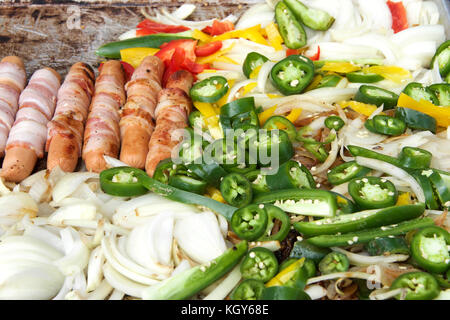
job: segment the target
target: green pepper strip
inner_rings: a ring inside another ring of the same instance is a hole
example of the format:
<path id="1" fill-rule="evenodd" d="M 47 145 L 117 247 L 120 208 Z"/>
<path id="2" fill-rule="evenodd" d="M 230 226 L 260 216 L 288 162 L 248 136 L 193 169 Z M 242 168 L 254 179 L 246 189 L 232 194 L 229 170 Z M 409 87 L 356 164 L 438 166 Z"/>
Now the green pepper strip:
<path id="1" fill-rule="evenodd" d="M 287 236 L 290 230 L 291 225 L 289 216 L 282 210 L 275 206 L 267 204 L 263 206 L 267 213 L 268 219 L 268 223 L 265 231 L 263 236 L 257 240 L 261 241 L 283 241 Z M 273 229 L 275 220 L 278 220 L 281 225 L 276 233 L 272 234 Z"/>
<path id="2" fill-rule="evenodd" d="M 179 189 L 191 192 L 202 195 L 206 192 L 207 182 L 203 181 L 184 175 L 172 175 L 169 179 L 169 185 Z"/>
<path id="3" fill-rule="evenodd" d="M 423 272 L 408 272 L 397 277 L 392 284 L 390 289 L 393 290 L 402 288 L 405 289 L 406 293 L 397 295 L 395 299 L 402 300 L 431 300 L 437 297 L 440 291 L 439 286 L 435 278 L 431 275 L 427 273 Z"/>
<path id="4" fill-rule="evenodd" d="M 358 178 L 351 180 L 348 186 L 348 192 L 361 209 L 377 209 L 392 206 L 397 202 L 398 194 L 397 190 L 392 182 L 388 181 L 388 180 L 377 177 L 368 176 L 363 178 Z"/>
<path id="5" fill-rule="evenodd" d="M 191 112 L 189 116 L 189 125 L 193 128 L 198 128 L 202 130 L 205 130 L 207 126 L 205 124 L 203 116 L 200 111 L 196 110 L 195 110 Z"/>
<path id="6" fill-rule="evenodd" d="M 253 197 L 251 184 L 248 179 L 244 176 L 238 173 L 232 173 L 225 176 L 222 181 L 220 185 L 220 190 L 224 200 L 228 202 L 232 206 L 240 208 L 245 206 L 251 203 Z"/>
<path id="7" fill-rule="evenodd" d="M 268 222 L 268 216 L 266 210 L 262 207 L 255 204 L 252 204 L 245 207 L 239 209 L 235 211 L 231 219 L 231 228 L 236 235 L 241 239 L 249 240 L 250 241 L 256 240 L 261 237 L 264 233 L 266 229 Z"/>
<path id="8" fill-rule="evenodd" d="M 425 202 L 428 209 L 435 210 L 439 209 L 439 205 L 435 197 L 435 196 L 432 185 L 430 181 L 427 177 L 427 176 L 422 174 L 422 170 L 419 170 L 411 172 L 411 174 L 416 180 L 420 185 L 424 193 L 425 197 Z"/>
<path id="9" fill-rule="evenodd" d="M 279 29 L 280 34 L 286 46 L 291 49 L 297 49 L 302 47 L 306 45 L 307 40 L 307 36 L 305 31 L 303 27 L 286 4 L 282 1 L 279 1 L 275 8 L 275 19 Z"/>
<path id="10" fill-rule="evenodd" d="M 286 117 L 280 116 L 272 116 L 267 120 L 263 126 L 263 129 L 270 131 L 270 130 L 279 129 L 285 130 L 291 140 L 293 140 L 296 138 L 297 132 L 296 128 L 292 122 L 288 119 Z"/>
<path id="11" fill-rule="evenodd" d="M 292 144 L 287 133 L 283 130 L 273 130 L 266 135 L 259 136 L 257 143 L 258 163 L 260 167 L 268 167 L 272 165 L 271 161 L 267 162 L 266 160 L 271 160 L 272 150 L 277 148 L 275 147 L 277 144 L 278 152 L 278 161 L 279 165 L 280 165 L 291 159 L 294 155 L 294 149 Z M 264 157 L 267 157 L 265 161 Z"/>
<path id="12" fill-rule="evenodd" d="M 447 185 L 442 177 L 442 175 L 438 173 L 439 172 L 433 170 L 431 175 L 429 175 L 429 179 L 431 182 L 436 195 L 440 202 L 443 207 L 450 207 L 450 189 Z M 422 170 L 422 173 L 426 173 L 426 170 Z"/>
<path id="13" fill-rule="evenodd" d="M 314 245 L 305 240 L 294 242 L 294 246 L 289 257 L 299 259 L 303 257 L 312 261 L 315 263 L 318 263 L 331 251 L 327 248 L 319 247 Z"/>
<path id="14" fill-rule="evenodd" d="M 221 179 L 228 173 L 218 164 L 216 163 L 209 163 L 211 164 L 204 163 L 200 164 L 192 163 L 186 165 L 187 169 L 203 180 L 204 180 L 210 185 L 215 187 L 219 187 Z"/>
<path id="15" fill-rule="evenodd" d="M 235 100 L 222 106 L 220 110 L 220 122 L 222 126 L 223 130 L 236 128 L 238 125 L 241 126 L 245 124 L 249 124 L 254 125 L 259 127 L 259 119 L 255 108 L 254 97 L 246 97 L 239 99 Z"/>
<path id="16" fill-rule="evenodd" d="M 376 133 L 387 135 L 395 136 L 400 135 L 404 133 L 406 129 L 406 124 L 403 120 L 383 115 L 376 115 L 375 117 L 366 121 L 365 126 L 369 131 Z"/>
<path id="17" fill-rule="evenodd" d="M 111 195 L 118 196 L 126 197 L 133 196 L 142 195 L 148 192 L 146 188 L 139 182 L 139 176 L 146 173 L 144 172 L 136 171 L 132 168 L 128 167 L 116 167 L 100 172 L 100 179 L 101 189 L 106 193 Z"/>
<path id="18" fill-rule="evenodd" d="M 229 86 L 226 78 L 222 76 L 213 76 L 208 78 L 194 84 L 190 90 L 190 96 L 194 102 L 196 101 L 212 103 L 217 102 L 221 98 L 228 92 Z"/>
<path id="19" fill-rule="evenodd" d="M 336 87 L 338 84 L 343 78 L 343 77 L 333 74 L 329 74 L 327 75 L 326 75 L 321 79 L 319 83 L 315 89 L 330 87 Z"/>
<path id="20" fill-rule="evenodd" d="M 450 289 L 450 269 L 448 269 L 446 273 L 443 275 L 437 274 L 433 274 L 433 275 L 437 281 L 440 286 L 441 287 L 445 289 Z"/>
<path id="21" fill-rule="evenodd" d="M 328 274 L 338 272 L 344 272 L 348 270 L 350 264 L 349 260 L 346 255 L 339 252 L 330 252 L 321 260 L 318 267 L 319 267 L 319 271 L 323 274 Z"/>
<path id="22" fill-rule="evenodd" d="M 384 79 L 384 77 L 380 75 L 372 73 L 365 73 L 362 71 L 354 71 L 356 72 L 347 73 L 346 76 L 349 82 L 356 83 L 373 83 L 378 82 Z"/>
<path id="23" fill-rule="evenodd" d="M 244 61 L 243 66 L 243 72 L 246 77 L 249 78 L 252 72 L 258 67 L 262 65 L 269 60 L 268 58 L 261 54 L 257 52 L 252 52 L 248 53 Z"/>
<path id="24" fill-rule="evenodd" d="M 429 168 L 432 158 L 432 154 L 426 150 L 418 148 L 410 147 L 404 147 L 400 153 L 399 157 L 400 163 L 403 167 L 411 169 L 422 169 Z"/>
<path id="25" fill-rule="evenodd" d="M 412 256 L 419 266 L 430 272 L 437 273 L 442 273 L 448 270 L 450 265 L 450 259 L 448 247 L 450 244 L 450 235 L 446 230 L 436 226 L 432 226 L 418 231 L 414 236 L 411 242 L 411 250 Z"/>
<path id="26" fill-rule="evenodd" d="M 325 120 L 325 122 L 324 123 L 327 128 L 331 130 L 332 129 L 339 131 L 345 124 L 344 120 L 341 117 L 337 116 L 328 116 Z"/>
<path id="27" fill-rule="evenodd" d="M 309 126 L 305 126 L 298 130 L 296 137 L 296 140 L 305 144 L 309 144 L 324 145 L 331 143 L 336 138 L 336 134 L 331 132 L 330 133 L 324 140 L 323 142 L 318 141 L 313 138 L 309 136 L 306 135 L 312 131 L 312 130 Z"/>
<path id="28" fill-rule="evenodd" d="M 269 250 L 265 248 L 261 247 L 255 247 L 249 251 L 243 260 L 240 269 L 243 279 L 253 279 L 262 281 L 266 282 L 272 278 L 278 271 L 278 262 L 274 254 Z"/>
<path id="29" fill-rule="evenodd" d="M 424 131 L 428 130 L 432 132 L 432 133 L 436 133 L 437 128 L 437 124 L 436 119 L 430 116 L 419 111 L 407 108 L 400 107 L 396 107 L 395 113 L 395 117 L 404 121 L 405 121 L 407 127 L 416 130 L 420 130 Z"/>
<path id="30" fill-rule="evenodd" d="M 270 190 L 276 190 L 296 188 L 301 188 L 314 189 L 316 184 L 314 179 L 311 173 L 307 168 L 296 161 L 290 160 L 280 166 L 278 170 L 275 174 L 269 175 L 268 174 L 266 178 L 267 184 Z"/>
<path id="31" fill-rule="evenodd" d="M 358 165 L 355 161 L 351 161 L 339 165 L 330 170 L 327 174 L 328 181 L 333 185 L 339 185 L 355 178 L 359 178 L 364 176 L 368 174 L 372 169 Z"/>
<path id="32" fill-rule="evenodd" d="M 323 145 L 321 145 L 313 143 L 305 143 L 304 146 L 304 148 L 314 156 L 318 161 L 322 163 L 325 162 L 329 155 Z"/>
<path id="33" fill-rule="evenodd" d="M 373 104 L 379 107 L 379 106 L 384 105 L 383 109 L 386 110 L 394 108 L 396 106 L 398 99 L 398 95 L 392 92 L 375 86 L 367 85 L 363 85 L 359 87 L 354 99 L 357 101 L 368 104 Z"/>
<path id="34" fill-rule="evenodd" d="M 409 231 L 434 225 L 433 219 L 429 218 L 419 218 L 414 220 L 405 221 L 395 225 L 388 226 L 384 226 L 380 228 L 375 228 L 357 232 L 348 233 L 340 235 L 321 235 L 307 239 L 307 241 L 312 244 L 321 247 L 347 246 L 359 243 L 365 243 L 377 237 L 395 236 L 407 233 Z"/>
<path id="35" fill-rule="evenodd" d="M 370 228 L 374 228 L 393 224 L 417 218 L 423 214 L 425 207 L 422 203 L 408 205 L 394 206 L 378 210 L 368 210 L 350 214 L 345 214 L 334 217 L 317 220 L 310 222 L 298 222 L 294 223 L 294 228 L 302 234 L 307 236 L 330 235 L 341 233 L 353 232 Z"/>
<path id="36" fill-rule="evenodd" d="M 348 145 L 347 147 L 352 156 L 356 157 L 357 156 L 374 159 L 389 163 L 398 167 L 402 167 L 401 166 L 399 159 L 379 153 L 362 147 L 352 145 Z"/>
<path id="37" fill-rule="evenodd" d="M 243 281 L 235 288 L 230 297 L 231 300 L 259 300 L 265 287 L 263 282 L 259 280 L 251 279 L 247 279 Z"/>
<path id="38" fill-rule="evenodd" d="M 311 60 L 306 57 L 299 55 L 290 55 L 273 66 L 271 73 L 271 78 L 274 85 L 282 94 L 286 95 L 299 94 L 307 87 L 314 77 L 314 65 Z"/>
<path id="39" fill-rule="evenodd" d="M 224 252 L 222 255 L 205 265 L 198 265 L 190 269 L 175 275 L 167 279 L 156 285 L 146 288 L 143 292 L 143 299 L 150 300 L 177 300 L 188 299 L 213 283 L 222 277 L 235 266 L 236 266 L 247 251 L 248 246 L 246 241 L 242 241 L 233 247 Z"/>

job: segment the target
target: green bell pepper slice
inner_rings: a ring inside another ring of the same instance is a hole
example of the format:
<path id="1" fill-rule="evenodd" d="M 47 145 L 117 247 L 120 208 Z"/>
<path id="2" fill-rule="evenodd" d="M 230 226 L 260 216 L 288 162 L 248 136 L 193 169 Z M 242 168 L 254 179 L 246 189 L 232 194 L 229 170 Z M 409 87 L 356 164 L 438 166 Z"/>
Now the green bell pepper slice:
<path id="1" fill-rule="evenodd" d="M 358 165 L 355 161 L 348 161 L 350 162 L 343 163 L 331 169 L 327 174 L 328 182 L 334 185 L 339 185 L 349 181 L 355 178 L 365 177 L 372 169 Z"/>
<path id="2" fill-rule="evenodd" d="M 407 108 L 400 107 L 396 107 L 395 112 L 395 117 L 404 121 L 407 127 L 414 130 L 418 130 L 425 131 L 427 130 L 433 132 L 431 133 L 436 133 L 437 125 L 436 119 L 430 116 L 419 111 Z"/>
<path id="3" fill-rule="evenodd" d="M 251 279 L 246 279 L 239 284 L 233 291 L 230 296 L 230 300 L 259 300 L 265 287 L 263 282 L 259 280 Z"/>
<path id="4" fill-rule="evenodd" d="M 363 209 L 377 209 L 392 206 L 397 202 L 398 194 L 397 190 L 391 181 L 381 178 L 369 176 L 362 178 L 357 178 L 350 181 L 348 187 L 348 192 L 359 207 Z"/>
<path id="5" fill-rule="evenodd" d="M 219 100 L 228 92 L 229 88 L 228 82 L 226 78 L 222 76 L 213 76 L 196 83 L 192 87 L 189 92 L 190 96 L 193 101 L 197 101 L 211 103 L 217 102 Z"/>
<path id="6" fill-rule="evenodd" d="M 398 289 L 404 289 L 406 294 L 400 294 L 396 296 L 396 299 L 401 300 L 431 300 L 435 298 L 439 295 L 440 291 L 439 286 L 435 278 L 431 275 L 427 273 L 423 272 L 409 272 L 401 275 L 395 279 L 390 288 L 391 290 Z"/>
<path id="7" fill-rule="evenodd" d="M 278 262 L 273 252 L 265 248 L 261 247 L 256 247 L 251 249 L 244 258 L 241 265 L 240 269 L 243 279 L 252 279 L 259 280 L 265 283 L 278 273 Z"/>
<path id="8" fill-rule="evenodd" d="M 422 99 L 426 100 L 434 104 L 435 105 L 439 105 L 439 101 L 435 94 L 429 88 L 425 87 L 420 83 L 415 82 L 411 82 L 404 88 L 402 92 L 415 100 L 419 101 Z"/>
<path id="9" fill-rule="evenodd" d="M 116 196 L 126 197 L 142 195 L 147 193 L 149 191 L 144 187 L 143 187 L 139 180 L 139 176 L 143 174 L 142 172 L 134 170 L 133 168 L 127 167 L 116 167 L 114 168 L 108 169 L 101 172 L 99 177 L 100 181 L 101 188 L 105 193 Z"/>
<path id="10" fill-rule="evenodd" d="M 307 57 L 300 55 L 290 55 L 274 65 L 271 71 L 271 79 L 274 85 L 282 94 L 287 95 L 299 94 L 306 88 L 313 79 L 315 70 L 313 62 Z"/>
<path id="11" fill-rule="evenodd" d="M 246 57 L 243 64 L 243 70 L 242 68 L 244 75 L 248 78 L 250 78 L 251 73 L 258 67 L 263 65 L 263 64 L 269 60 L 268 58 L 261 54 L 257 52 L 250 52 Z"/>
<path id="12" fill-rule="evenodd" d="M 349 260 L 345 254 L 338 252 L 330 252 L 321 260 L 318 266 L 319 267 L 319 271 L 323 274 L 327 274 L 339 272 L 344 272 L 348 270 L 350 264 Z"/>
<path id="13" fill-rule="evenodd" d="M 357 101 L 368 104 L 373 104 L 379 107 L 383 104 L 383 110 L 393 109 L 397 104 L 398 99 L 398 95 L 392 92 L 375 86 L 369 85 L 363 85 L 359 87 L 354 99 Z"/>
<path id="14" fill-rule="evenodd" d="M 298 49 L 306 45 L 307 40 L 307 36 L 305 31 L 302 25 L 296 18 L 293 12 L 289 8 L 284 1 L 279 1 L 275 8 L 275 19 L 279 29 L 279 32 L 286 46 L 291 49 Z"/>
<path id="15" fill-rule="evenodd" d="M 316 184 L 314 178 L 308 169 L 303 165 L 298 162 L 293 160 L 289 160 L 280 166 L 275 174 L 265 176 L 266 178 L 267 184 L 270 190 L 277 190 L 284 189 L 299 188 L 314 189 Z"/>
<path id="16" fill-rule="evenodd" d="M 241 208 L 251 203 L 253 195 L 252 190 L 251 184 L 248 179 L 244 176 L 238 173 L 230 173 L 224 177 L 220 185 L 220 190 L 223 197 L 226 202 L 235 207 Z"/>

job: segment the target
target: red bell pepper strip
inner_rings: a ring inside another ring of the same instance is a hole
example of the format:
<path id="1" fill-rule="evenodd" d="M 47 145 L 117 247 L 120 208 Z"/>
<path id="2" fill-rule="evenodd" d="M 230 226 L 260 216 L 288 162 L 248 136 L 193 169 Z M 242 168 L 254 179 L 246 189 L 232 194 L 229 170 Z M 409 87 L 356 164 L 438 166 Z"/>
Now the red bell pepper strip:
<path id="1" fill-rule="evenodd" d="M 201 30 L 204 32 L 212 36 L 215 36 L 220 35 L 226 32 L 234 30 L 234 24 L 230 21 L 224 20 L 222 21 L 214 20 L 212 26 L 208 26 Z"/>
<path id="2" fill-rule="evenodd" d="M 162 24 L 152 21 L 148 19 L 145 19 L 137 25 L 137 29 L 136 34 L 138 36 L 161 33 L 177 33 L 185 31 L 190 30 L 190 28 L 184 26 L 178 25 L 168 25 Z"/>
<path id="3" fill-rule="evenodd" d="M 316 61 L 320 59 L 320 47 L 319 45 L 317 51 L 313 56 L 309 57 L 308 58 L 313 61 Z"/>
<path id="4" fill-rule="evenodd" d="M 406 10 L 402 2 L 400 0 L 399 2 L 387 1 L 387 4 L 391 12 L 392 18 L 392 28 L 394 32 L 395 33 L 399 32 L 408 28 L 408 23 Z"/>
<path id="5" fill-rule="evenodd" d="M 291 55 L 297 55 L 301 52 L 297 49 L 292 49 L 288 48 L 286 51 L 286 57 L 290 56 Z"/>
<path id="6" fill-rule="evenodd" d="M 203 45 L 199 46 L 195 49 L 195 53 L 197 57 L 205 57 L 210 55 L 218 51 L 222 48 L 222 42 L 220 41 L 215 41 L 213 42 L 207 43 Z"/>

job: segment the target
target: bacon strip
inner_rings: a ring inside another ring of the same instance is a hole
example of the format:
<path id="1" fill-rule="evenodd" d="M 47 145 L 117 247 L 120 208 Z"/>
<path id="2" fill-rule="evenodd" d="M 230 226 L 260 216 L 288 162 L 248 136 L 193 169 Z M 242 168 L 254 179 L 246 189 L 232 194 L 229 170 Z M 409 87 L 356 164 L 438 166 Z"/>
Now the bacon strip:
<path id="1" fill-rule="evenodd" d="M 152 176 L 158 163 L 164 159 L 170 158 L 172 150 L 180 143 L 182 136 L 179 130 L 187 127 L 188 120 L 188 116 L 192 109 L 192 103 L 188 95 L 188 92 L 192 85 L 193 81 L 193 75 L 186 71 L 180 70 L 171 75 L 168 81 L 165 89 L 161 90 L 158 96 L 158 104 L 155 111 L 156 119 L 156 126 L 149 143 L 149 151 L 147 155 L 145 168 L 148 174 Z"/>
<path id="2" fill-rule="evenodd" d="M 119 111 L 125 100 L 125 92 L 124 88 L 125 80 L 125 75 L 121 63 L 116 60 L 112 60 L 103 64 L 100 74 L 95 83 L 95 93 L 90 106 L 90 112 L 86 123 L 86 127 L 84 135 L 84 144 L 82 152 L 82 157 L 89 171 L 99 172 L 107 168 L 103 156 L 106 155 L 117 158 L 120 145 L 120 133 L 119 124 L 120 118 Z"/>
<path id="3" fill-rule="evenodd" d="M 94 89 L 94 82 L 95 76 L 94 72 L 90 66 L 79 61 L 72 66 L 63 84 L 58 92 L 58 99 L 54 117 L 48 124 L 46 151 L 48 151 L 47 166 L 50 170 L 59 165 L 65 172 L 71 172 L 76 168 L 77 161 L 81 154 L 83 139 L 84 127 L 88 114 L 89 107 Z"/>

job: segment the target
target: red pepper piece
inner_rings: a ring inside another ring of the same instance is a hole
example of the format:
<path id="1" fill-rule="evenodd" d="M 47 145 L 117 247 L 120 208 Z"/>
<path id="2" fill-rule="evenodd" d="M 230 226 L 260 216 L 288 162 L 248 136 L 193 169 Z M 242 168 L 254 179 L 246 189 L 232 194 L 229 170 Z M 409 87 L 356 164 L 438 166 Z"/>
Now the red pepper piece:
<path id="1" fill-rule="evenodd" d="M 201 30 L 204 32 L 212 36 L 215 36 L 220 35 L 226 32 L 234 30 L 234 24 L 230 21 L 225 20 L 223 21 L 214 20 L 212 26 L 208 26 Z"/>
<path id="2" fill-rule="evenodd" d="M 406 10 L 402 2 L 397 2 L 387 1 L 387 4 L 391 12 L 392 18 L 392 28 L 394 32 L 395 33 L 399 32 L 408 28 L 408 23 Z"/>
<path id="3" fill-rule="evenodd" d="M 203 57 L 208 56 L 218 51 L 222 48 L 222 42 L 220 41 L 216 41 L 214 42 L 208 43 L 201 46 L 197 46 L 196 50 L 195 48 L 195 53 L 197 57 Z"/>

